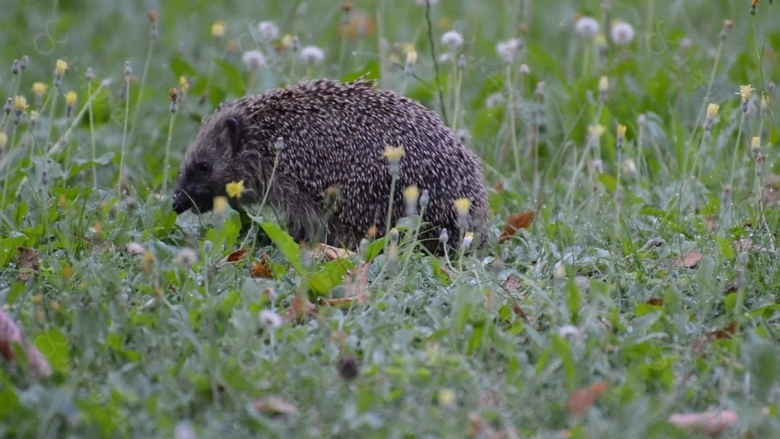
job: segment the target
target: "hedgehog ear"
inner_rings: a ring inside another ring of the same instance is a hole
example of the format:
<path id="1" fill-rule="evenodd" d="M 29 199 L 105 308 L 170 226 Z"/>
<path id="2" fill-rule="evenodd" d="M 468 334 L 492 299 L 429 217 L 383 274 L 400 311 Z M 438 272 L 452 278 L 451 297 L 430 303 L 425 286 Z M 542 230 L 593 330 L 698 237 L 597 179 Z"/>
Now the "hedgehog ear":
<path id="1" fill-rule="evenodd" d="M 242 128 L 240 123 L 237 118 L 233 117 L 228 117 L 225 121 L 225 126 L 227 130 L 230 142 L 231 148 L 234 154 L 238 154 L 242 148 Z"/>

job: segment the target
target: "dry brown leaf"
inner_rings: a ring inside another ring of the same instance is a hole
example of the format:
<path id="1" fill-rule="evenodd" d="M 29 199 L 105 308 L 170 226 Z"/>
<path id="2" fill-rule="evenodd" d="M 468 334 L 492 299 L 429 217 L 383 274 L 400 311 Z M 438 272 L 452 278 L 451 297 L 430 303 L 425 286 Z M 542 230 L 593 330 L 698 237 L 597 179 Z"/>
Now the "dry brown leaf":
<path id="1" fill-rule="evenodd" d="M 503 231 L 499 238 L 499 244 L 505 241 L 515 234 L 518 229 L 529 227 L 533 220 L 536 214 L 536 211 L 529 211 L 512 214 L 508 217 Z"/>
<path id="2" fill-rule="evenodd" d="M 713 410 L 705 412 L 695 413 L 674 414 L 669 417 L 669 422 L 682 429 L 695 431 L 704 433 L 714 437 L 720 434 L 730 427 L 740 425 L 740 420 L 739 416 L 735 411 L 729 410 Z"/>
<path id="3" fill-rule="evenodd" d="M 674 261 L 673 265 L 680 268 L 696 268 L 703 258 L 703 254 L 697 251 L 689 252 L 683 254 L 683 256 L 679 258 Z"/>
<path id="4" fill-rule="evenodd" d="M 21 346 L 28 360 L 28 366 L 36 377 L 47 377 L 51 375 L 52 371 L 48 362 L 41 352 L 31 343 L 25 337 L 21 329 L 17 324 L 5 310 L 0 307 L 0 354 L 8 361 L 16 360 L 12 346 L 17 345 Z"/>
<path id="5" fill-rule="evenodd" d="M 254 403 L 254 408 L 261 413 L 274 414 L 289 415 L 298 414 L 298 410 L 296 406 L 290 403 L 278 396 L 270 396 L 258 399 Z"/>
<path id="6" fill-rule="evenodd" d="M 17 276 L 18 280 L 23 283 L 28 281 L 31 273 L 33 274 L 37 273 L 38 267 L 38 259 L 39 253 L 35 248 L 17 247 L 17 250 L 20 254 L 18 264 L 19 272 Z"/>
<path id="7" fill-rule="evenodd" d="M 219 261 L 216 265 L 217 268 L 221 267 L 228 264 L 233 264 L 237 263 L 245 258 L 247 253 L 247 249 L 241 249 L 234 251 Z"/>
<path id="8" fill-rule="evenodd" d="M 356 296 L 328 299 L 321 299 L 320 302 L 328 306 L 334 307 L 347 306 L 353 303 L 357 302 L 358 305 L 362 306 L 368 303 L 370 298 L 370 295 L 366 293 L 364 294 L 362 293 Z"/>
<path id="9" fill-rule="evenodd" d="M 356 253 L 352 251 L 345 249 L 325 244 L 319 243 L 316 247 L 312 252 L 312 257 L 317 258 L 323 257 L 329 261 L 344 259 L 348 260 L 349 259 L 356 255 Z"/>
<path id="10" fill-rule="evenodd" d="M 517 302 L 512 302 L 511 307 L 513 312 L 524 321 L 527 323 L 529 320 L 526 314 Z"/>
<path id="11" fill-rule="evenodd" d="M 316 306 L 309 301 L 297 295 L 291 299 L 291 306 L 284 311 L 284 320 L 288 322 L 299 320 L 306 316 L 316 315 Z"/>
<path id="12" fill-rule="evenodd" d="M 662 298 L 656 297 L 652 297 L 646 302 L 650 305 L 657 306 L 662 306 L 663 304 L 664 303 Z"/>
<path id="13" fill-rule="evenodd" d="M 261 278 L 272 279 L 273 275 L 270 264 L 267 254 L 264 253 L 258 261 L 251 265 L 251 277 L 256 278 Z"/>
<path id="14" fill-rule="evenodd" d="M 608 387 L 608 383 L 606 381 L 602 381 L 581 389 L 579 389 L 572 393 L 569 399 L 568 405 L 570 413 L 574 416 L 579 416 L 584 415 L 587 411 L 594 403 L 596 399 L 605 393 Z"/>

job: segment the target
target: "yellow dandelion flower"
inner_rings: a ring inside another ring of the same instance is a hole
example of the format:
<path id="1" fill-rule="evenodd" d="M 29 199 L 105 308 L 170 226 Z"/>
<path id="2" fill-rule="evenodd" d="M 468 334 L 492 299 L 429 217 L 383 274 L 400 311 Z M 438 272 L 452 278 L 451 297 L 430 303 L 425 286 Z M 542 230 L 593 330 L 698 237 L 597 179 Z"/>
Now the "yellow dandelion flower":
<path id="1" fill-rule="evenodd" d="M 603 133 L 605 132 L 605 128 L 601 125 L 599 124 L 597 125 L 590 125 L 588 128 L 588 136 L 593 138 L 596 139 L 600 138 Z"/>
<path id="2" fill-rule="evenodd" d="M 218 196 L 214 198 L 213 204 L 213 208 L 216 213 L 223 213 L 227 210 L 228 202 L 227 198 L 223 196 Z"/>
<path id="3" fill-rule="evenodd" d="M 415 203 L 419 196 L 419 191 L 417 186 L 415 185 L 410 185 L 405 188 L 403 192 L 404 199 L 410 202 Z"/>
<path id="4" fill-rule="evenodd" d="M 388 159 L 392 163 L 398 163 L 404 155 L 404 151 L 403 146 L 396 147 L 386 146 L 384 154 Z"/>
<path id="5" fill-rule="evenodd" d="M 754 151 L 756 151 L 760 149 L 760 145 L 761 141 L 760 142 L 760 137 L 756 136 L 753 136 L 751 140 L 751 149 Z"/>
<path id="6" fill-rule="evenodd" d="M 244 189 L 244 180 L 240 180 L 242 181 L 228 183 L 226 186 L 226 191 L 229 197 L 237 198 L 243 193 Z"/>
<path id="7" fill-rule="evenodd" d="M 743 103 L 747 102 L 750 98 L 752 95 L 752 91 L 753 91 L 752 87 L 748 84 L 749 85 L 740 85 L 740 91 L 736 94 L 740 95 Z"/>
<path id="8" fill-rule="evenodd" d="M 769 105 L 769 96 L 765 94 L 762 96 L 761 103 L 761 109 L 762 111 L 766 111 L 768 109 Z"/>
<path id="9" fill-rule="evenodd" d="M 617 128 L 617 136 L 620 140 L 621 139 L 625 138 L 625 133 L 626 135 L 627 128 L 625 125 L 619 124 Z"/>
<path id="10" fill-rule="evenodd" d="M 403 53 L 407 53 L 415 51 L 415 47 L 413 43 L 405 43 L 402 48 Z"/>
<path id="11" fill-rule="evenodd" d="M 597 46 L 606 46 L 606 42 L 607 42 L 605 34 L 603 32 L 599 32 L 595 35 L 594 40 Z"/>
<path id="12" fill-rule="evenodd" d="M 26 99 L 24 96 L 15 96 L 13 99 L 13 106 L 14 110 L 18 111 L 22 111 L 26 109 L 28 107 Z"/>
<path id="13" fill-rule="evenodd" d="M 30 122 L 34 124 L 35 123 L 39 120 L 40 115 L 39 112 L 35 111 L 31 111 L 30 116 Z"/>
<path id="14" fill-rule="evenodd" d="M 61 59 L 56 60 L 55 74 L 58 76 L 63 76 L 66 71 L 67 71 L 68 67 L 68 66 L 67 62 Z"/>
<path id="15" fill-rule="evenodd" d="M 393 53 L 389 55 L 389 59 L 393 64 L 397 64 L 400 63 L 400 58 L 397 54 Z"/>
<path id="16" fill-rule="evenodd" d="M 65 96 L 66 106 L 69 107 L 73 107 L 75 104 L 77 100 L 77 93 L 73 91 L 69 91 Z"/>
<path id="17" fill-rule="evenodd" d="M 213 23 L 211 28 L 211 32 L 212 36 L 216 38 L 220 38 L 224 37 L 226 31 L 226 27 L 224 21 L 218 21 L 214 23 Z"/>
<path id="18" fill-rule="evenodd" d="M 42 82 L 35 82 L 32 87 L 32 91 L 36 96 L 41 97 L 46 91 L 48 87 L 48 85 Z"/>
<path id="19" fill-rule="evenodd" d="M 406 64 L 408 65 L 412 65 L 416 64 L 417 58 L 417 53 L 415 50 L 411 50 L 406 53 Z"/>
<path id="20" fill-rule="evenodd" d="M 456 399 L 456 395 L 453 389 L 448 388 L 446 389 L 441 389 L 438 393 L 438 401 L 441 406 L 451 407 L 455 406 Z"/>
<path id="21" fill-rule="evenodd" d="M 468 211 L 470 207 L 470 202 L 469 198 L 459 198 L 454 201 L 454 204 L 458 215 L 465 215 Z"/>
<path id="22" fill-rule="evenodd" d="M 598 87 L 599 92 L 603 92 L 602 93 L 607 91 L 609 87 L 609 82 L 607 76 L 601 76 L 599 80 Z"/>
<path id="23" fill-rule="evenodd" d="M 294 37 L 290 34 L 286 34 L 281 38 L 280 43 L 283 48 L 287 48 L 292 46 Z"/>
<path id="24" fill-rule="evenodd" d="M 180 76 L 179 79 L 179 89 L 181 90 L 182 94 L 187 94 L 188 90 L 189 92 L 190 85 L 186 77 L 184 76 Z"/>
<path id="25" fill-rule="evenodd" d="M 709 119 L 713 119 L 717 116 L 719 109 L 719 105 L 713 103 L 709 103 L 707 109 L 707 118 Z"/>

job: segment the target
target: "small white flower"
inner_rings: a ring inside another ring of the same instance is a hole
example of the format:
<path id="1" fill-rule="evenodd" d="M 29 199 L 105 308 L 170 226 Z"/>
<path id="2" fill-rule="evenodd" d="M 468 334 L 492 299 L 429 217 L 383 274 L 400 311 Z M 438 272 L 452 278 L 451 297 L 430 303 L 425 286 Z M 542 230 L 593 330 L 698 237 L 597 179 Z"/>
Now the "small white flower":
<path id="1" fill-rule="evenodd" d="M 277 26 L 273 22 L 269 21 L 262 21 L 257 26 L 261 40 L 265 42 L 268 42 L 276 40 L 279 38 L 279 30 Z"/>
<path id="2" fill-rule="evenodd" d="M 139 255 L 144 253 L 145 251 L 144 247 L 140 244 L 135 242 L 132 242 L 127 244 L 127 252 L 131 255 Z"/>
<path id="3" fill-rule="evenodd" d="M 452 61 L 453 60 L 453 56 L 449 53 L 444 53 L 439 56 L 438 61 L 438 62 L 442 64 L 446 64 Z"/>
<path id="4" fill-rule="evenodd" d="M 591 38 L 595 36 L 598 32 L 600 28 L 598 22 L 594 18 L 590 17 L 580 17 L 575 24 L 575 28 L 576 32 L 582 36 L 587 38 Z"/>
<path id="5" fill-rule="evenodd" d="M 613 25 L 611 29 L 611 37 L 613 42 L 617 45 L 626 45 L 632 42 L 634 38 L 635 32 L 633 27 L 629 24 L 625 22 L 618 22 Z"/>
<path id="6" fill-rule="evenodd" d="M 530 73 L 530 69 L 527 64 L 524 63 L 520 65 L 519 69 L 519 73 L 522 75 L 526 75 Z"/>
<path id="7" fill-rule="evenodd" d="M 186 267 L 190 267 L 198 260 L 198 256 L 196 252 L 192 249 L 188 248 L 183 248 L 175 258 L 175 262 Z"/>
<path id="8" fill-rule="evenodd" d="M 570 325 L 564 325 L 558 329 L 558 335 L 565 338 L 577 338 L 581 335 L 581 331 L 577 327 Z"/>
<path id="9" fill-rule="evenodd" d="M 306 63 L 310 65 L 315 65 L 321 62 L 324 58 L 324 54 L 323 50 L 318 47 L 314 46 L 305 46 L 301 51 L 301 59 Z"/>
<path id="10" fill-rule="evenodd" d="M 243 62 L 246 66 L 249 71 L 254 72 L 258 71 L 261 67 L 265 65 L 266 61 L 264 55 L 260 51 L 256 50 L 251 50 L 253 51 L 248 51 L 243 54 L 242 59 Z"/>
<path id="11" fill-rule="evenodd" d="M 506 64 L 511 64 L 513 61 L 516 53 L 520 47 L 520 43 L 518 39 L 513 39 L 508 40 L 500 42 L 496 44 L 496 50 L 499 56 L 503 59 Z"/>
<path id="12" fill-rule="evenodd" d="M 462 36 L 458 32 L 454 30 L 450 30 L 444 34 L 441 39 L 443 45 L 447 46 L 448 50 L 451 52 L 456 52 L 460 48 L 464 41 Z"/>
<path id="13" fill-rule="evenodd" d="M 262 326 L 269 329 L 275 329 L 282 325 L 282 318 L 278 314 L 273 311 L 269 310 L 262 310 L 259 314 L 259 319 Z"/>

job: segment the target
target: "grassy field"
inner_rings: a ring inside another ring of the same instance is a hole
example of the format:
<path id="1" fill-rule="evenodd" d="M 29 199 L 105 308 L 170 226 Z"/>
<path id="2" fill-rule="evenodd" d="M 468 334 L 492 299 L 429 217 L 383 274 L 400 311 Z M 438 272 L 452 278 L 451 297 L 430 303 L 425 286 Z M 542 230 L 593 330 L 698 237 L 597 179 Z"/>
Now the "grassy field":
<path id="1" fill-rule="evenodd" d="M 750 1 L 438 1 L 427 10 L 422 0 L 354 0 L 346 19 L 341 2 L 137 1 L 70 0 L 27 2 L 0 0 L 0 96 L 8 100 L 0 132 L 0 355 L 0 437 L 156 437 L 599 438 L 780 437 L 780 318 L 777 244 L 779 188 L 777 93 L 780 5 L 761 0 L 752 15 Z M 493 217 L 488 246 L 480 253 L 437 258 L 410 252 L 411 242 L 402 238 L 395 252 L 380 252 L 385 240 L 374 241 L 354 255 L 323 255 L 292 241 L 269 211 L 253 217 L 248 232 L 237 212 L 177 217 L 171 210 L 171 193 L 182 154 L 205 116 L 221 101 L 314 77 L 353 79 L 363 75 L 420 101 L 441 115 L 483 160 Z"/>

